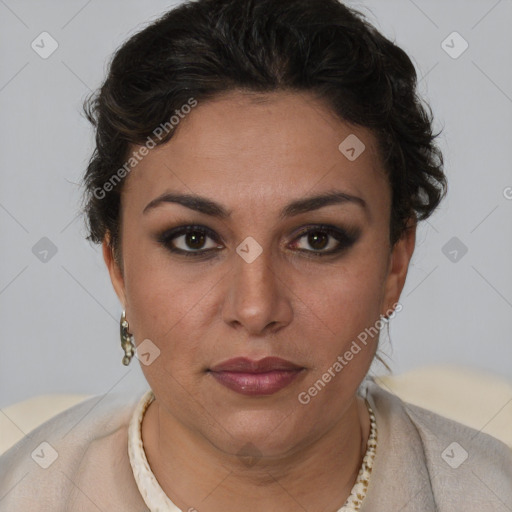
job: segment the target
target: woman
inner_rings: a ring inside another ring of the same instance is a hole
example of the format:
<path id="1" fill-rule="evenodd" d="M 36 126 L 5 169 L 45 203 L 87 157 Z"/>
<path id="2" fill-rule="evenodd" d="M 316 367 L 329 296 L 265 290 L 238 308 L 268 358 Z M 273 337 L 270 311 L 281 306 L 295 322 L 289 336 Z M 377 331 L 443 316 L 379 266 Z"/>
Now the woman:
<path id="1" fill-rule="evenodd" d="M 125 364 L 130 364 L 135 348 L 150 389 L 137 397 L 101 396 L 77 405 L 38 428 L 1 458 L 0 510 L 247 511 L 398 511 L 506 510 L 512 506 L 512 456 L 506 445 L 492 437 L 402 401 L 379 386 L 366 374 L 377 352 L 380 328 L 401 309 L 399 300 L 414 247 L 417 222 L 429 218 L 447 191 L 442 156 L 435 144 L 431 118 L 416 93 L 416 71 L 405 53 L 375 30 L 359 13 L 333 0 L 200 0 L 179 6 L 131 38 L 115 54 L 105 84 L 85 108 L 96 129 L 96 147 L 85 176 L 85 205 L 91 241 L 102 243 L 105 262 L 122 307 L 121 336 Z"/>

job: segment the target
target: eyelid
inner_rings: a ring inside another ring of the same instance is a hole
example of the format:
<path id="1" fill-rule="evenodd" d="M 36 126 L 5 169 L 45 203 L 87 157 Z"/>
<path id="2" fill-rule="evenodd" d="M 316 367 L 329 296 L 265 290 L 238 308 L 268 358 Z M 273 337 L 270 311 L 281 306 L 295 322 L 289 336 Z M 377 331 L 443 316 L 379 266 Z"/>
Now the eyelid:
<path id="1" fill-rule="evenodd" d="M 323 232 L 337 241 L 338 245 L 336 248 L 328 251 L 300 249 L 295 250 L 296 252 L 307 253 L 313 256 L 334 255 L 339 253 L 353 245 L 359 237 L 360 233 L 360 229 L 356 227 L 348 227 L 344 228 L 332 225 L 319 223 L 311 223 L 298 228 L 293 234 L 292 242 L 299 240 L 309 233 L 314 231 Z M 170 245 L 175 239 L 190 232 L 201 232 L 205 235 L 213 240 L 217 243 L 221 243 L 221 237 L 214 231 L 206 226 L 198 224 L 183 224 L 178 226 L 164 231 L 156 237 L 158 242 L 165 246 L 168 250 L 175 254 L 200 258 L 218 251 L 218 248 L 214 248 L 194 250 L 189 251 L 176 248 L 171 248 Z"/>
<path id="2" fill-rule="evenodd" d="M 330 234 L 332 233 L 349 238 L 355 237 L 359 233 L 359 229 L 355 228 L 341 227 L 334 226 L 334 225 L 318 223 L 316 224 L 308 224 L 298 228 L 294 234 L 294 239 L 315 230 L 326 232 Z"/>
<path id="3" fill-rule="evenodd" d="M 177 238 L 191 232 L 200 232 L 218 243 L 220 242 L 220 238 L 216 232 L 206 226 L 195 224 L 188 224 L 184 225 L 181 225 L 165 230 L 156 236 L 157 241 L 165 245 L 169 244 Z M 200 253 L 202 250 L 190 251 L 182 251 L 178 249 L 174 252 L 185 253 Z M 211 249 L 207 249 L 206 251 L 211 251 Z"/>
<path id="4" fill-rule="evenodd" d="M 297 241 L 312 232 L 322 232 L 333 238 L 337 241 L 337 247 L 328 251 L 318 250 L 316 251 L 312 250 L 298 249 L 299 252 L 309 253 L 314 256 L 321 255 L 335 255 L 352 246 L 358 239 L 360 235 L 360 229 L 356 227 L 348 228 L 342 228 L 327 224 L 309 224 L 302 227 L 296 232 L 292 241 Z"/>

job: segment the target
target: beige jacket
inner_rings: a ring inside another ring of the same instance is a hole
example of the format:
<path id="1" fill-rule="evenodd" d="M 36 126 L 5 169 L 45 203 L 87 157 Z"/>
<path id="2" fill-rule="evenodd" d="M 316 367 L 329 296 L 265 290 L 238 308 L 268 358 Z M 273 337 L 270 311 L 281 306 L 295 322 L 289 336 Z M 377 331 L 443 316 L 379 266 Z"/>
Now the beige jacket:
<path id="1" fill-rule="evenodd" d="M 512 450 L 495 438 L 414 405 L 406 403 L 377 385 L 369 376 L 360 388 L 361 394 L 366 397 L 375 413 L 378 431 L 377 453 L 367 495 L 360 512 L 512 512 Z M 148 510 L 139 492 L 131 470 L 127 448 L 128 424 L 133 410 L 142 393 L 127 402 L 125 396 L 110 394 L 91 398 L 67 410 L 40 426 L 0 457 L 0 512 L 116 512 L 144 512 Z"/>

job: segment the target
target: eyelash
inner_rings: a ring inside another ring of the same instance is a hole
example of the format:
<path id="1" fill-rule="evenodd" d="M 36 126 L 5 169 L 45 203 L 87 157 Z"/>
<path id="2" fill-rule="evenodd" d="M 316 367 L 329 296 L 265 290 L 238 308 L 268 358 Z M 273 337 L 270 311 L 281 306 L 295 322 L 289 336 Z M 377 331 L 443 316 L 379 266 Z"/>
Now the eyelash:
<path id="1" fill-rule="evenodd" d="M 311 225 L 306 228 L 301 230 L 295 237 L 293 241 L 297 241 L 312 232 L 326 234 L 337 240 L 339 244 L 336 248 L 328 251 L 320 251 L 301 249 L 297 251 L 308 253 L 313 257 L 320 257 L 333 255 L 347 249 L 355 243 L 358 237 L 359 232 L 355 229 L 351 230 L 344 230 L 328 225 Z M 193 257 L 198 258 L 203 257 L 208 253 L 215 251 L 215 249 L 197 250 L 186 251 L 172 247 L 171 242 L 177 237 L 191 233 L 199 233 L 207 236 L 219 244 L 218 236 L 211 230 L 205 226 L 193 225 L 187 225 L 165 231 L 157 237 L 157 241 L 166 247 L 170 252 L 188 257 Z"/>

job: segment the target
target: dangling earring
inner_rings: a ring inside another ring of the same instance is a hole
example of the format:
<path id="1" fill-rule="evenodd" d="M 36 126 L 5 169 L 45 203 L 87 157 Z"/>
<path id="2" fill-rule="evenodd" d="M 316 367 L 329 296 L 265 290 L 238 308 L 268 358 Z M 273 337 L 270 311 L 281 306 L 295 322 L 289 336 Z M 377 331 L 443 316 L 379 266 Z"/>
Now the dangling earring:
<path id="1" fill-rule="evenodd" d="M 125 354 L 121 362 L 126 366 L 129 364 L 134 354 L 133 334 L 128 331 L 129 327 L 128 321 L 126 319 L 125 311 L 123 310 L 121 317 L 120 324 L 120 328 L 121 344 Z"/>

